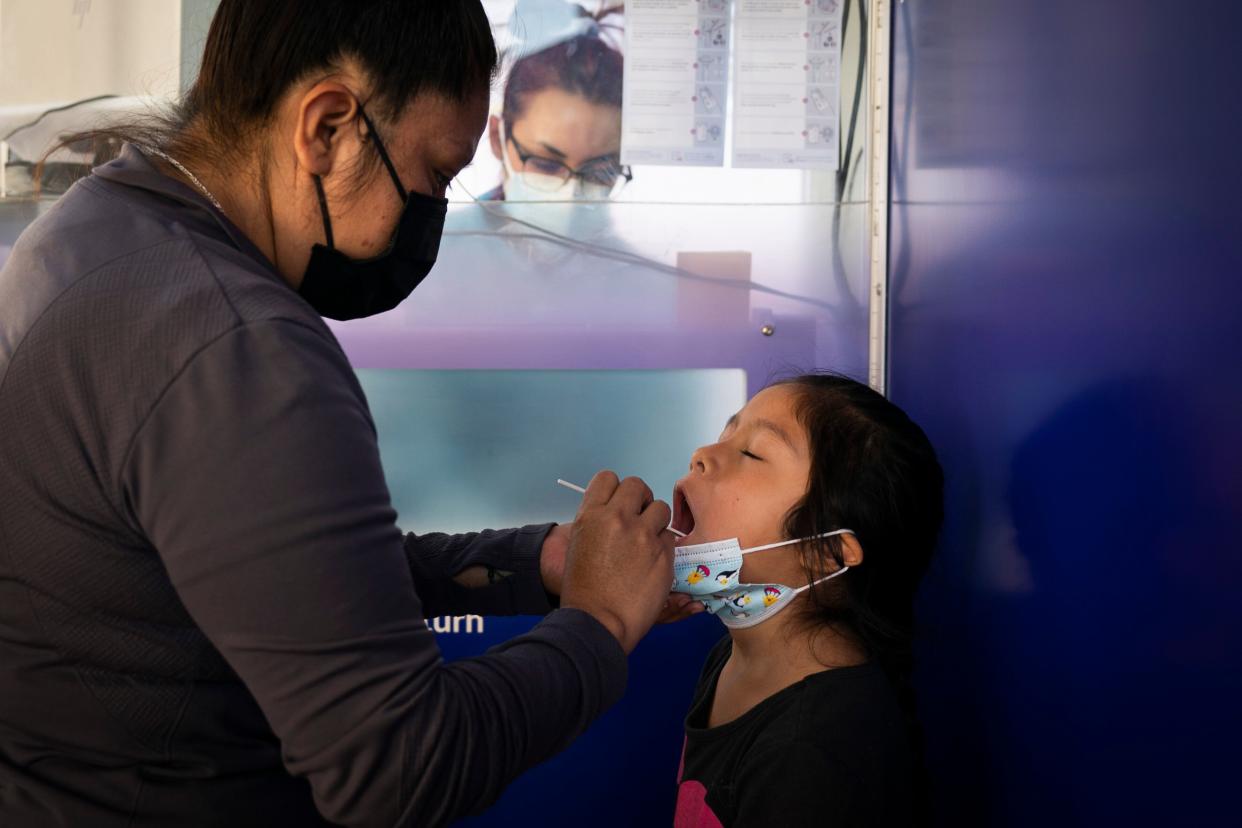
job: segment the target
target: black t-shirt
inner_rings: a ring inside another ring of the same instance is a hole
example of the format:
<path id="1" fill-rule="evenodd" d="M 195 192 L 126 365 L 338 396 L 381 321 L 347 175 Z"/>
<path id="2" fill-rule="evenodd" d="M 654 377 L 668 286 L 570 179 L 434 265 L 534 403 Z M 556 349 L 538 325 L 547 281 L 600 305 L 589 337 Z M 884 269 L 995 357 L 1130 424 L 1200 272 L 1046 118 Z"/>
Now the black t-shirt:
<path id="1" fill-rule="evenodd" d="M 914 755 L 904 714 L 884 673 L 874 662 L 816 673 L 762 701 L 739 718 L 711 729 L 707 725 L 720 673 L 732 651 L 732 640 L 727 636 L 710 651 L 686 723 L 686 734 L 675 823 L 676 828 L 707 828 L 711 826 L 910 826 L 914 820 Z"/>

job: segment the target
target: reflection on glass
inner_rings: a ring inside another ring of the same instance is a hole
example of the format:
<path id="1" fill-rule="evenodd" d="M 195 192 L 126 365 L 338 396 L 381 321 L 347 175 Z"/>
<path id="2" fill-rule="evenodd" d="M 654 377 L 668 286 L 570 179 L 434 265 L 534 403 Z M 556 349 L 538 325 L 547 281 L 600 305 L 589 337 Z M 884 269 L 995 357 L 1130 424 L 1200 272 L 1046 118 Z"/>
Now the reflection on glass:
<path id="1" fill-rule="evenodd" d="M 377 426 L 382 460 L 400 525 L 406 530 L 460 532 L 572 519 L 580 496 L 555 484 L 560 477 L 585 485 L 597 471 L 609 467 L 619 474 L 643 476 L 658 497 L 667 500 L 695 447 L 715 440 L 724 422 L 746 402 L 746 377 L 739 370 L 661 371 L 429 371 L 363 370 L 358 372 Z"/>
<path id="2" fill-rule="evenodd" d="M 608 41 L 608 33 L 619 30 L 616 16 L 602 9 L 590 14 L 582 5 L 564 0 L 518 0 L 507 28 L 514 42 L 505 55 L 510 63 L 499 110 L 489 121 L 489 135 L 492 152 L 501 163 L 502 183 L 483 198 L 513 201 L 603 200 L 615 195 L 633 176 L 620 162 L 623 64 L 622 53 Z"/>
<path id="3" fill-rule="evenodd" d="M 521 144 L 511 131 L 507 131 L 507 140 L 518 156 L 520 163 L 517 167 L 506 167 L 507 174 L 514 169 L 522 174 L 531 187 L 545 192 L 554 193 L 560 191 L 575 178 L 580 179 L 584 189 L 597 188 L 606 195 L 610 195 L 634 177 L 628 166 L 620 164 L 616 156 L 612 154 L 586 162 L 582 167 L 575 169 L 558 160 L 537 153 Z"/>

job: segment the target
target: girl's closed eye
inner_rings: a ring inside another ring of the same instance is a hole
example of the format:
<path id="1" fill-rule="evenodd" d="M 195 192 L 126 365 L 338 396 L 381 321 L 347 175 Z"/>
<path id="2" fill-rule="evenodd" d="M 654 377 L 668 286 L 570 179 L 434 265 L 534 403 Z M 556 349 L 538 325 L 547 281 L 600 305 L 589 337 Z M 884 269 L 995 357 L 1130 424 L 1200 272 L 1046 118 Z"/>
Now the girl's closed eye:
<path id="1" fill-rule="evenodd" d="M 748 450 L 742 450 L 741 453 L 745 456 L 754 460 L 763 461 L 763 458 L 759 456 Z"/>

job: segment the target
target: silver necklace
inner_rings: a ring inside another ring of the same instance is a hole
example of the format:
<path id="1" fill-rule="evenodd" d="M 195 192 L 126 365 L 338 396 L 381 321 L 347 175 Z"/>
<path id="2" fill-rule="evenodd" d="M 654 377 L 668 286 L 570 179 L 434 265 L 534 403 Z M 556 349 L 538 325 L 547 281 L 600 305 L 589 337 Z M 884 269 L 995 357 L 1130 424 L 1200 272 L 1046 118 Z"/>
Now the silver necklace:
<path id="1" fill-rule="evenodd" d="M 224 211 L 220 203 L 193 173 L 173 157 L 156 148 L 144 145 L 143 149 L 161 158 L 175 167 L 189 179 L 207 198 L 217 210 L 224 214 Z"/>

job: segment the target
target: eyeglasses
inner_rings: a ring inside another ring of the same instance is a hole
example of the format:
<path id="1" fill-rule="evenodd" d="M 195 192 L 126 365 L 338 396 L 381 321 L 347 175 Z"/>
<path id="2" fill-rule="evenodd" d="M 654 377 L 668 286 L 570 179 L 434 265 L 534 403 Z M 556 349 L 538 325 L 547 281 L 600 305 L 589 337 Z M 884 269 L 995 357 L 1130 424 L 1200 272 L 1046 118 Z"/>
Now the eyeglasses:
<path id="1" fill-rule="evenodd" d="M 630 167 L 619 163 L 617 159 L 609 157 L 591 161 L 576 170 L 559 161 L 532 153 L 510 133 L 505 137 L 513 144 L 520 162 L 519 171 L 535 174 L 528 182 L 532 188 L 550 192 L 559 189 L 576 176 L 586 183 L 608 188 L 611 196 L 617 194 L 633 177 Z"/>

